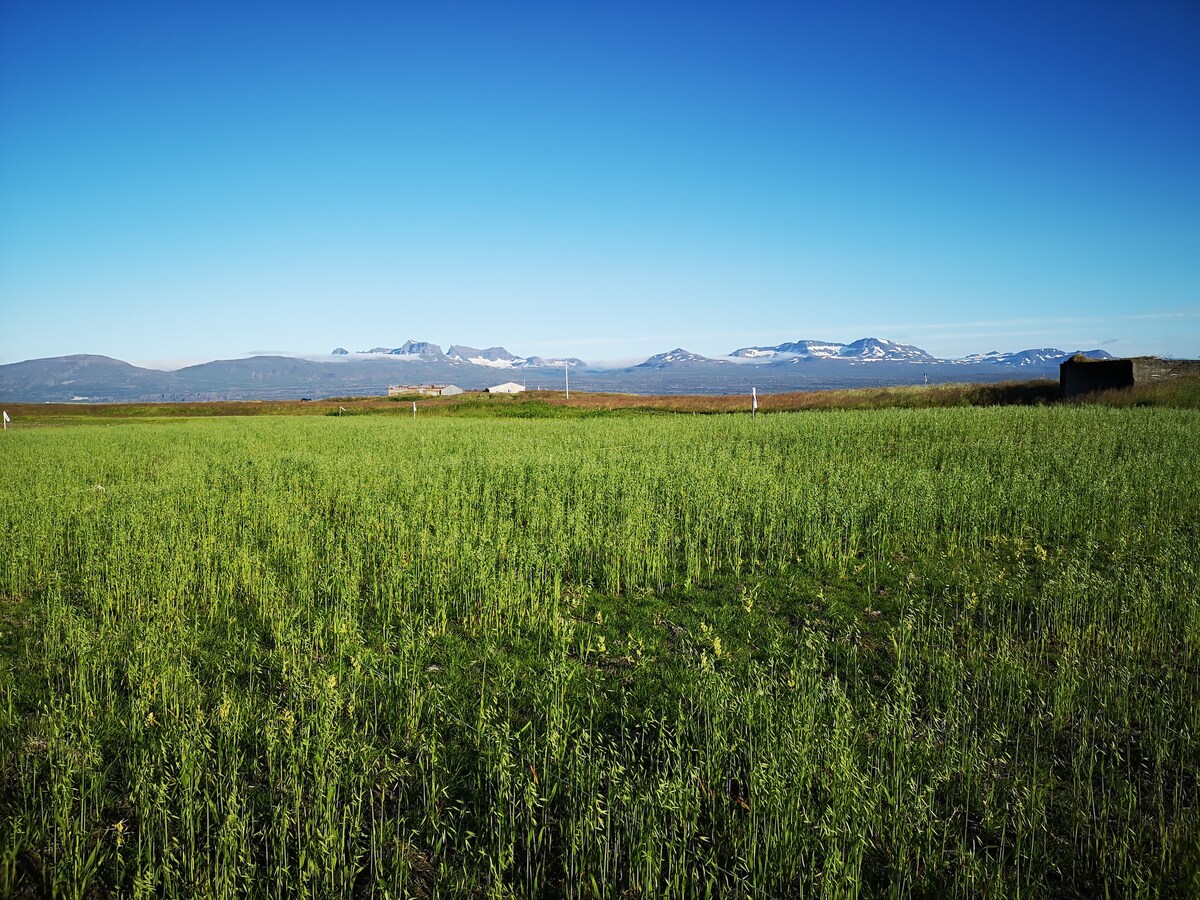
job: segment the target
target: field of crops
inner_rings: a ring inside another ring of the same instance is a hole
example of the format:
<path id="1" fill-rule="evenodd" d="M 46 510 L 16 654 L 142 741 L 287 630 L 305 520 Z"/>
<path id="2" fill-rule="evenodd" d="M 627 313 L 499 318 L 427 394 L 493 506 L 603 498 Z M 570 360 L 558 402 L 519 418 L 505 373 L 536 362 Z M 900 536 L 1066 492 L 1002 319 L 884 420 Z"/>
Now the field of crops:
<path id="1" fill-rule="evenodd" d="M 251 418 L 10 430 L 0 444 L 5 482 L 0 510 L 0 896 L 269 897 L 1188 897 L 1200 892 L 1200 411 L 1064 407 L 828 412 L 763 416 L 615 416 L 565 419 Z"/>

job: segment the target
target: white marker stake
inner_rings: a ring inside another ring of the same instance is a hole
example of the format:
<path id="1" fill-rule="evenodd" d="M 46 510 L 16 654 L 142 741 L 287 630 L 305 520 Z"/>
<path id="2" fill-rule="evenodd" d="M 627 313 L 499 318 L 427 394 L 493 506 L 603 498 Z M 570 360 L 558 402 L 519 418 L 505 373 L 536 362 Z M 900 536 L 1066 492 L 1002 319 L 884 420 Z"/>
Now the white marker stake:
<path id="1" fill-rule="evenodd" d="M 3 411 L 3 429 L 6 433 L 7 428 L 7 424 L 11 421 L 7 411 Z"/>
<path id="2" fill-rule="evenodd" d="M 752 418 L 756 417 L 756 413 L 758 408 L 758 403 L 756 393 L 756 388 L 752 386 Z"/>
<path id="3" fill-rule="evenodd" d="M 565 388 L 565 400 L 569 402 L 569 361 L 564 366 Z"/>

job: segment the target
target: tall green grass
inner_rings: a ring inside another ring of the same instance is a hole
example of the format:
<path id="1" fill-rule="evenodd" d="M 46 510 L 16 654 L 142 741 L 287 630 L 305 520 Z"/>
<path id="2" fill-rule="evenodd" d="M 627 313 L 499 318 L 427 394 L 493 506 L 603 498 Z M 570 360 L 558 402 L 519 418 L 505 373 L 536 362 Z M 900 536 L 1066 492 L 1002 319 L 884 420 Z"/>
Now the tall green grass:
<path id="1" fill-rule="evenodd" d="M 262 897 L 929 897 L 1189 896 L 1200 890 L 1200 575 L 1196 556 L 1200 513 L 1200 419 L 1194 411 L 1083 408 L 854 411 L 748 418 L 609 418 L 586 420 L 239 419 L 9 433 L 1 448 L 9 482 L 0 513 L 0 895 Z"/>

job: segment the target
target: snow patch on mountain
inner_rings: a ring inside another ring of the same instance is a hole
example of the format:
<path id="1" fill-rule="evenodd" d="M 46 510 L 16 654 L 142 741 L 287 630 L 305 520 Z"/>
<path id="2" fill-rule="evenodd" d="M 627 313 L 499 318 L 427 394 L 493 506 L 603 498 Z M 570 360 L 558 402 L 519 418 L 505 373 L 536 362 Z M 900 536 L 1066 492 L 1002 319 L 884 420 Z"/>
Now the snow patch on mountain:
<path id="1" fill-rule="evenodd" d="M 742 348 L 731 353 L 730 358 L 744 361 L 761 362 L 798 362 L 814 359 L 843 359 L 857 361 L 884 361 L 929 362 L 935 359 L 925 351 L 912 345 L 876 338 L 864 338 L 848 344 L 827 341 L 803 340 L 782 343 L 778 345 Z"/>
<path id="2" fill-rule="evenodd" d="M 885 361 L 920 362 L 932 362 L 936 359 L 930 354 L 916 346 L 878 338 L 863 338 L 848 344 L 839 350 L 839 358 L 868 361 L 874 360 Z"/>
<path id="3" fill-rule="evenodd" d="M 727 360 L 718 360 L 703 356 L 678 347 L 669 351 L 655 355 L 633 368 L 663 368 L 683 364 L 704 363 L 721 364 Z"/>
<path id="4" fill-rule="evenodd" d="M 586 368 L 587 363 L 580 359 L 572 357 L 568 358 L 545 358 L 538 356 L 533 356 L 525 360 L 520 366 L 522 368 L 561 368 L 568 367 L 573 369 L 578 368 Z"/>
<path id="5" fill-rule="evenodd" d="M 446 357 L 439 345 L 424 341 L 415 341 L 408 339 L 399 347 L 392 348 L 379 346 L 366 351 L 358 351 L 357 355 L 386 356 L 405 358 L 417 358 L 439 360 L 444 361 Z"/>
<path id="6" fill-rule="evenodd" d="M 760 362 L 771 362 L 792 359 L 837 358 L 839 352 L 845 345 L 839 343 L 813 340 L 801 340 L 792 342 L 787 342 L 772 346 L 764 346 L 743 348 L 733 351 L 730 355 L 731 359 Z"/>
<path id="7" fill-rule="evenodd" d="M 961 364 L 985 364 L 1009 366 L 1014 368 L 1033 367 L 1047 367 L 1056 365 L 1077 354 L 1096 359 L 1113 358 L 1107 351 L 1096 349 L 1095 350 L 1066 352 L 1056 348 L 1039 348 L 1007 353 L 992 351 L 981 354 L 974 354 L 952 361 Z"/>
<path id="8" fill-rule="evenodd" d="M 733 352 L 730 357 L 748 359 L 769 358 L 774 357 L 778 351 L 768 348 L 743 348 Z"/>
<path id="9" fill-rule="evenodd" d="M 524 358 L 514 355 L 502 347 L 493 347 L 482 349 L 461 345 L 454 344 L 449 347 L 447 355 L 450 359 L 493 368 L 511 368 L 520 365 L 525 362 Z"/>

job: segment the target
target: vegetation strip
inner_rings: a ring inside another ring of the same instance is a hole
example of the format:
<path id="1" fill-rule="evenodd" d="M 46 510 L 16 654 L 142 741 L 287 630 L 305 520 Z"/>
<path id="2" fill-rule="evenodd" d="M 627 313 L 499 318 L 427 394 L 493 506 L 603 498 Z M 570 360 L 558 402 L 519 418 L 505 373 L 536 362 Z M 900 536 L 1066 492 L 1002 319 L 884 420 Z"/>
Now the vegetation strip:
<path id="1" fill-rule="evenodd" d="M 421 416 L 255 417 L 9 431 L 2 446 L 10 482 L 0 520 L 0 896 L 376 897 L 994 897 L 1191 896 L 1200 888 L 1200 568 L 1195 560 L 1200 521 L 1200 412 L 1066 406 L 845 411 L 817 415 L 577 417 L 539 421 Z"/>

